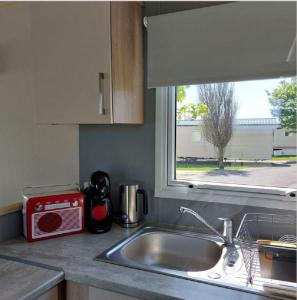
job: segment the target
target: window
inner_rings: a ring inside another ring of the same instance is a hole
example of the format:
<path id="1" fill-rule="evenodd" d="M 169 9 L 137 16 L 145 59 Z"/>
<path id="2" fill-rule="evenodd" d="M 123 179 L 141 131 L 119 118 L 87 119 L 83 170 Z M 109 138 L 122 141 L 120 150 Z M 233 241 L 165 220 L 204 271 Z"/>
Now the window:
<path id="1" fill-rule="evenodd" d="M 245 81 L 241 82 L 183 86 L 176 87 L 176 149 L 175 178 L 180 180 L 199 181 L 259 186 L 287 188 L 297 188 L 296 176 L 297 172 L 296 157 L 296 133 L 291 133 L 291 142 L 280 138 L 280 134 L 275 134 L 282 126 L 279 116 L 280 107 L 274 91 L 281 89 L 282 83 L 291 84 L 291 79 L 271 79 L 267 80 Z M 285 149 L 291 147 L 291 156 L 274 154 L 274 147 Z M 289 137 L 288 131 L 284 135 Z"/>
<path id="2" fill-rule="evenodd" d="M 286 131 L 285 134 L 286 137 L 294 136 L 296 133 L 294 132 L 290 132 Z"/>
<path id="3" fill-rule="evenodd" d="M 276 196 L 275 198 L 294 199 L 297 186 L 296 179 L 297 170 L 296 157 L 296 119 L 290 131 L 290 135 L 285 137 L 288 115 L 284 121 L 282 115 L 282 102 L 277 91 L 290 85 L 296 90 L 296 82 L 294 78 L 258 80 L 212 84 L 180 86 L 157 89 L 158 96 L 157 121 L 166 117 L 165 128 L 159 129 L 159 147 L 166 137 L 166 146 L 163 146 L 163 153 L 157 160 L 156 168 L 163 170 L 157 179 L 159 187 L 163 186 L 180 188 L 185 193 L 189 193 L 189 189 L 225 191 L 250 193 L 259 196 L 259 194 Z M 290 113 L 296 118 L 296 104 Z"/>

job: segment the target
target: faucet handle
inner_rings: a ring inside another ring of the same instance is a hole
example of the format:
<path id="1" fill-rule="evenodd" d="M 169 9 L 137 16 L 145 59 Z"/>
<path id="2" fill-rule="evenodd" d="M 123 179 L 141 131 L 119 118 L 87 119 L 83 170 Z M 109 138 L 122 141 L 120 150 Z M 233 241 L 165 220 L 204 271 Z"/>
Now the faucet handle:
<path id="1" fill-rule="evenodd" d="M 231 227 L 232 229 L 232 220 L 229 218 L 224 218 L 220 217 L 220 218 L 217 219 L 223 221 L 224 221 L 224 231 L 227 227 Z"/>
<path id="2" fill-rule="evenodd" d="M 217 218 L 220 220 L 224 221 L 224 224 L 223 235 L 226 239 L 229 244 L 232 244 L 233 240 L 233 227 L 232 220 L 229 218 Z"/>
<path id="3" fill-rule="evenodd" d="M 223 221 L 224 221 L 224 226 L 232 226 L 232 219 L 228 218 L 225 218 L 221 217 L 217 219 Z"/>
<path id="4" fill-rule="evenodd" d="M 225 218 L 221 217 L 219 218 L 218 219 L 218 220 L 227 221 L 233 221 L 229 218 Z"/>

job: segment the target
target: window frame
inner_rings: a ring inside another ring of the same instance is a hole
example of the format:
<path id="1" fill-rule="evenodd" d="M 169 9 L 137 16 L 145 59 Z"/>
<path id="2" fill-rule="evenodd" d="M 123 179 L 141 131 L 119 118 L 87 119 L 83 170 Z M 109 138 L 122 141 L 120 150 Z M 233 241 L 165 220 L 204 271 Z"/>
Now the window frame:
<path id="1" fill-rule="evenodd" d="M 156 89 L 156 119 L 155 136 L 156 140 L 155 147 L 155 197 L 163 198 L 182 199 L 196 201 L 217 202 L 222 203 L 262 207 L 284 209 L 296 210 L 296 197 L 291 197 L 290 193 L 294 192 L 296 195 L 296 190 L 288 188 L 267 187 L 243 185 L 216 183 L 198 181 L 194 185 L 189 182 L 174 180 L 175 164 L 175 113 L 175 87 L 161 87 Z"/>

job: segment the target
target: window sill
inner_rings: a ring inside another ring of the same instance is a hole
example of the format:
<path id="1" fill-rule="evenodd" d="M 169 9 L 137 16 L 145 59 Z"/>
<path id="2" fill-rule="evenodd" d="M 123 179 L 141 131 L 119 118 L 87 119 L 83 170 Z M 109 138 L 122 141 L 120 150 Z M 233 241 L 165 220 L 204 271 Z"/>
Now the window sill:
<path id="1" fill-rule="evenodd" d="M 219 189 L 218 184 L 215 189 L 206 185 L 200 188 L 190 188 L 186 186 L 170 185 L 162 187 L 156 187 L 155 192 L 155 197 L 162 198 L 180 199 L 194 201 L 212 202 L 245 206 L 250 206 L 279 209 L 292 210 L 296 210 L 296 200 L 288 195 L 283 195 L 268 193 L 266 189 L 263 189 L 261 193 L 259 188 L 257 192 L 247 187 L 243 190 L 232 190 L 231 186 L 227 189 Z M 276 188 L 274 192 L 278 192 Z"/>

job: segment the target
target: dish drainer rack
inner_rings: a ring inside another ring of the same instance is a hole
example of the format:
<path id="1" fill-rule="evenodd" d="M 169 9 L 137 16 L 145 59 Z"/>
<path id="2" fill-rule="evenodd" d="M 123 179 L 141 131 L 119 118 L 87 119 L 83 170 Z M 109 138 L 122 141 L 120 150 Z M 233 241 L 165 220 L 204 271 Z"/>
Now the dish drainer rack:
<path id="1" fill-rule="evenodd" d="M 247 274 L 247 285 L 253 285 L 254 278 L 259 277 L 257 278 L 263 277 L 263 270 L 261 270 L 261 255 L 268 256 L 276 260 L 284 258 L 294 260 L 296 264 L 296 249 L 291 248 L 267 245 L 262 245 L 257 243 L 258 240 L 280 241 L 285 242 L 296 243 L 296 216 L 292 215 L 283 215 L 260 213 L 249 213 L 244 215 L 236 235 L 236 239 L 241 249 L 244 263 Z"/>

